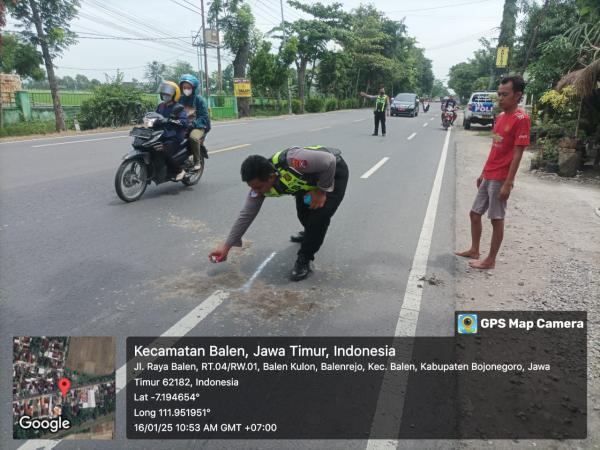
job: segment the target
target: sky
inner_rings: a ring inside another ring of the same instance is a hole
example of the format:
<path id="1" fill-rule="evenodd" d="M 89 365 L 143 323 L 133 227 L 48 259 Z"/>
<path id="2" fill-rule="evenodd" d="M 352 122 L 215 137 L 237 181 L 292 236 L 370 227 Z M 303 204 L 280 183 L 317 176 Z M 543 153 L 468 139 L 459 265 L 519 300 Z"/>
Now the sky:
<path id="1" fill-rule="evenodd" d="M 168 65 L 178 60 L 190 62 L 194 68 L 198 68 L 197 48 L 192 45 L 192 37 L 201 27 L 200 0 L 81 0 L 80 17 L 74 21 L 71 28 L 82 36 L 77 43 L 66 50 L 61 58 L 55 60 L 58 76 L 81 74 L 104 81 L 106 74 L 114 76 L 118 67 L 125 75 L 125 79 L 144 79 L 144 67 L 149 61 L 156 60 Z M 399 20 L 404 18 L 408 34 L 416 38 L 420 47 L 425 49 L 425 54 L 432 62 L 435 77 L 446 82 L 450 67 L 469 58 L 479 47 L 478 39 L 482 37 L 493 38 L 498 37 L 504 0 L 379 0 L 372 2 L 357 0 L 338 0 L 348 12 L 361 4 L 372 3 L 389 18 Z M 258 29 L 266 33 L 281 22 L 280 0 L 246 0 L 252 8 Z M 153 41 L 128 41 L 105 39 L 106 36 L 134 36 L 160 38 Z M 284 1 L 284 15 L 287 21 L 303 16 Z M 211 73 L 217 69 L 216 49 L 208 49 L 208 68 Z M 232 55 L 225 51 L 221 53 L 223 69 L 232 59 Z M 6 29 L 16 29 L 15 22 L 9 19 Z M 320 0 L 325 4 L 332 4 L 335 0 Z M 205 11 L 211 0 L 205 0 Z M 303 0 L 310 3 L 314 0 Z"/>

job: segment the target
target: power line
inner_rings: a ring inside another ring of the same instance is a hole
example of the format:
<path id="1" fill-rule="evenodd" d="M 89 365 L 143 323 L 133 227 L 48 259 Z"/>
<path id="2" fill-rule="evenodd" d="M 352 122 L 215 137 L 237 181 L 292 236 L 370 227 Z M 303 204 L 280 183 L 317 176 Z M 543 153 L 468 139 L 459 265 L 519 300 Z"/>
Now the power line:
<path id="1" fill-rule="evenodd" d="M 59 69 L 79 70 L 86 71 L 103 71 L 126 70 L 130 70 L 134 69 L 145 68 L 148 65 L 146 64 L 141 65 L 128 67 L 104 68 L 82 68 L 78 67 L 62 66 L 56 65 L 55 67 Z M 180 54 L 179 54 L 174 57 L 167 60 L 162 61 L 158 61 L 159 64 L 165 64 L 171 62 L 184 55 L 189 53 L 185 52 Z"/>
<path id="2" fill-rule="evenodd" d="M 445 43 L 437 46 L 426 48 L 423 50 L 427 51 L 440 49 L 460 44 L 466 42 L 471 41 L 475 37 L 481 36 L 483 34 L 498 29 L 498 27 L 493 27 L 493 28 L 480 31 L 480 32 L 465 36 L 457 40 Z"/>
<path id="3" fill-rule="evenodd" d="M 177 0 L 169 0 L 173 3 L 187 10 L 197 14 L 201 16 L 201 12 L 195 9 L 193 9 L 176 1 Z M 187 3 L 189 3 L 188 1 Z"/>
<path id="4" fill-rule="evenodd" d="M 105 14 L 124 23 L 129 22 L 128 26 L 132 26 L 129 24 L 133 24 L 143 28 L 154 34 L 158 34 L 167 37 L 174 37 L 174 35 L 161 30 L 162 26 L 155 25 L 149 20 L 145 18 L 140 19 L 139 17 L 133 16 L 123 9 L 113 6 L 112 7 L 97 0 L 88 0 L 98 9 Z M 179 38 L 179 41 L 187 45 L 191 45 L 192 44 L 188 41 Z"/>
<path id="5" fill-rule="evenodd" d="M 453 3 L 453 4 L 434 7 L 414 9 L 410 10 L 395 10 L 385 11 L 388 13 L 399 13 L 414 12 L 434 10 L 441 9 L 449 8 L 453 8 L 459 6 L 474 4 L 478 4 L 493 1 L 499 1 L 497 0 L 478 0 L 476 1 L 472 1 L 460 3 Z"/>

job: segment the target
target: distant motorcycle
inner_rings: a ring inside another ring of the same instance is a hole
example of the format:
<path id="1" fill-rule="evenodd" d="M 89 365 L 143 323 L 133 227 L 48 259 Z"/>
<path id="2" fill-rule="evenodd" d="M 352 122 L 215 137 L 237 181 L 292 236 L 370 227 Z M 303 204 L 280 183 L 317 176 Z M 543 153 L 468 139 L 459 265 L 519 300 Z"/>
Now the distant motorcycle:
<path id="1" fill-rule="evenodd" d="M 176 174 L 170 173 L 165 161 L 163 151 L 163 144 L 160 139 L 164 132 L 164 125 L 170 120 L 165 118 L 160 114 L 155 112 L 149 112 L 143 118 L 143 126 L 136 126 L 131 130 L 130 134 L 134 139 L 132 144 L 133 150 L 124 156 L 115 176 L 115 188 L 118 196 L 125 202 L 132 202 L 138 200 L 144 193 L 148 185 L 153 181 L 157 185 L 169 181 L 175 181 Z M 203 173 L 204 167 L 204 157 L 201 153 L 200 169 L 194 170 L 194 160 L 187 150 L 187 138 L 181 142 L 178 151 L 173 157 L 187 173 L 181 181 L 185 186 L 191 186 L 198 183 Z"/>
<path id="2" fill-rule="evenodd" d="M 442 125 L 445 131 L 446 130 L 453 124 L 453 123 L 456 117 L 455 115 L 457 110 L 457 108 L 449 107 L 444 110 L 442 117 Z"/>

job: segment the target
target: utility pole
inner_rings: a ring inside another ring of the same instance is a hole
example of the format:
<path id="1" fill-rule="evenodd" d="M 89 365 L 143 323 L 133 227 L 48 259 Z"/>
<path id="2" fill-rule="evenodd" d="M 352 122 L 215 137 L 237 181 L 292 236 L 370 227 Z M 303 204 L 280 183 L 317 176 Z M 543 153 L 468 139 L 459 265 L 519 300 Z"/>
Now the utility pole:
<path id="1" fill-rule="evenodd" d="M 280 0 L 281 9 L 282 27 L 282 29 L 283 43 L 284 49 L 287 42 L 287 37 L 285 27 L 284 13 L 283 4 L 283 0 Z M 287 77 L 288 97 L 288 114 L 291 115 L 292 113 L 292 105 L 291 88 L 290 84 L 289 73 Z"/>
<path id="2" fill-rule="evenodd" d="M 216 18 L 215 23 L 217 38 L 217 49 L 218 71 L 218 89 L 221 93 L 223 90 L 223 83 L 221 63 L 220 45 L 219 24 L 219 10 L 217 10 L 216 13 Z"/>
<path id="3" fill-rule="evenodd" d="M 204 0 L 201 0 L 201 5 L 202 27 L 202 39 L 204 55 L 204 59 L 205 81 L 206 83 L 205 88 L 207 103 L 208 101 L 210 105 L 210 80 L 208 71 L 207 56 L 207 49 L 205 31 L 206 33 L 205 21 L 204 4 Z"/>
<path id="4" fill-rule="evenodd" d="M 202 95 L 204 83 L 202 75 L 202 67 L 200 53 L 200 48 L 199 50 L 200 44 L 199 40 L 201 29 L 195 35 L 192 30 L 192 45 L 196 48 L 197 58 L 197 63 L 199 83 L 200 83 L 199 88 L 198 94 Z"/>

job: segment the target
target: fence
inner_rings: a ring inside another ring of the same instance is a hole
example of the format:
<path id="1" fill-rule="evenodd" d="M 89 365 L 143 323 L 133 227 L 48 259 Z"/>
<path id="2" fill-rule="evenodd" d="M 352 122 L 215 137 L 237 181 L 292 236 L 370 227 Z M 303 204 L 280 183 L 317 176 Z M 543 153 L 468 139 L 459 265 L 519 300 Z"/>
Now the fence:
<path id="1" fill-rule="evenodd" d="M 2 112 L 5 124 L 12 124 L 23 121 L 45 121 L 54 120 L 53 102 L 50 91 L 43 91 L 34 90 L 30 91 L 2 92 Z M 234 96 L 211 96 L 208 102 L 211 118 L 215 120 L 237 118 L 237 102 Z M 80 109 L 82 102 L 93 97 L 93 92 L 71 92 L 66 91 L 58 93 L 66 117 L 71 120 L 76 116 Z M 158 94 L 144 93 L 141 97 L 157 105 L 160 100 Z"/>
<path id="2" fill-rule="evenodd" d="M 211 119 L 220 120 L 218 119 L 237 118 L 237 102 L 236 97 L 230 96 L 210 96 L 208 104 L 210 112 Z"/>

